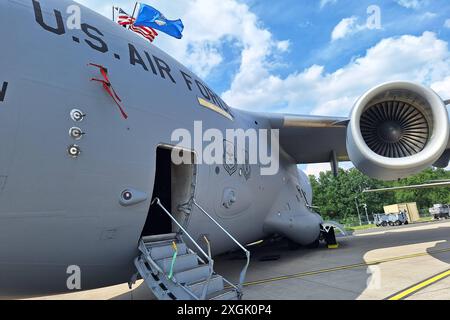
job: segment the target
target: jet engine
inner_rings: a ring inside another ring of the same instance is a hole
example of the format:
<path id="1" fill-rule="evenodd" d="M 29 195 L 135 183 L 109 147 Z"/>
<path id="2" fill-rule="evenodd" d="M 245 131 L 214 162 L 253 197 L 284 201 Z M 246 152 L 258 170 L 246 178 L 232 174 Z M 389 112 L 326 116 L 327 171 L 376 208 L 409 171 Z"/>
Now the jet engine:
<path id="1" fill-rule="evenodd" d="M 384 180 L 395 180 L 419 172 L 437 161 L 446 150 L 449 137 L 449 122 L 447 110 L 444 102 L 434 91 L 419 84 L 408 82 L 389 82 L 376 87 L 365 93 L 356 103 L 352 111 L 347 133 L 347 151 L 350 159 L 359 170 L 372 177 Z"/>

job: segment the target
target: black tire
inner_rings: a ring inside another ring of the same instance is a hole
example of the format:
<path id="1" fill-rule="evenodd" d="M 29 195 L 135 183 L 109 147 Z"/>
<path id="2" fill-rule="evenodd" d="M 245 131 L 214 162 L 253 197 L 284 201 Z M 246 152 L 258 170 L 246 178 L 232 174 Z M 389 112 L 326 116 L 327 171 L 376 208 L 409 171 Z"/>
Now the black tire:
<path id="1" fill-rule="evenodd" d="M 404 225 L 408 225 L 409 223 L 410 222 L 406 221 L 405 220 Z"/>
<path id="2" fill-rule="evenodd" d="M 389 224 L 385 221 L 383 221 L 381 224 L 382 227 L 385 227 Z"/>

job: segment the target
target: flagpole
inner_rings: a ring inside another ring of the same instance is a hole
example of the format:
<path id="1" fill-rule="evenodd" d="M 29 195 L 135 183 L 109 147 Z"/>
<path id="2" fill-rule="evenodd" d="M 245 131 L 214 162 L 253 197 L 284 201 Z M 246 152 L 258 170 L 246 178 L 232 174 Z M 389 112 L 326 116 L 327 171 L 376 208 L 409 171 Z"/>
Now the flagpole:
<path id="1" fill-rule="evenodd" d="M 138 2 L 136 2 L 134 8 L 132 16 L 133 19 L 137 8 Z"/>
<path id="2" fill-rule="evenodd" d="M 134 16 L 137 8 L 138 2 L 136 2 L 133 10 L 132 17 L 130 18 L 134 19 Z M 129 30 L 130 28 L 130 27 L 133 22 L 132 20 L 131 22 L 127 27 Z"/>
<path id="3" fill-rule="evenodd" d="M 134 8 L 132 15 L 132 19 L 134 19 L 134 16 L 137 8 L 138 2 L 136 2 Z"/>

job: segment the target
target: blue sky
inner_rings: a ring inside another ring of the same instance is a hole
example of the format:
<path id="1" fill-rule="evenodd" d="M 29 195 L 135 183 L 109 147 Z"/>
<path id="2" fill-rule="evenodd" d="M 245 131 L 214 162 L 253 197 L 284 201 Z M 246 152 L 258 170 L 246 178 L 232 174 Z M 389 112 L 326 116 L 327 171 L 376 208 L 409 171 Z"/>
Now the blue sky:
<path id="1" fill-rule="evenodd" d="M 260 0 L 177 0 L 171 1 L 149 0 L 145 2 L 158 8 L 169 18 L 182 18 L 185 25 L 185 37 L 180 41 L 161 34 L 154 43 L 188 66 L 214 88 L 232 106 L 252 110 L 343 115 L 348 113 L 354 100 L 371 86 L 389 80 L 397 79 L 418 81 L 430 86 L 444 87 L 450 66 L 448 46 L 450 35 L 450 4 L 448 0 L 283 0 L 276 1 Z M 131 12 L 135 1 L 117 0 L 111 4 L 103 0 L 78 0 L 83 4 L 109 17 L 112 4 L 118 5 Z M 368 7 L 377 5 L 380 11 L 381 29 L 367 29 Z M 348 89 L 333 82 L 342 82 L 352 77 L 353 72 L 354 78 L 363 77 L 367 80 L 362 84 L 348 83 Z M 378 60 L 383 58 L 388 62 L 377 72 L 370 72 Z M 384 43 L 387 55 L 368 55 L 370 49 L 382 49 Z M 317 88 L 323 85 L 335 91 L 324 94 Z M 333 38 L 334 30 L 340 28 L 339 36 Z M 366 74 L 354 66 L 368 69 Z M 396 61 L 395 49 L 401 51 Z M 435 48 L 436 52 L 427 52 L 427 48 Z M 302 90 L 309 91 L 312 95 L 304 94 Z M 324 97 L 317 100 L 314 95 Z M 427 63 L 428 57 L 433 64 Z"/>
<path id="2" fill-rule="evenodd" d="M 227 103 L 234 107 L 255 111 L 347 116 L 357 98 L 370 88 L 383 82 L 394 80 L 406 80 L 415 81 L 431 87 L 446 99 L 450 99 L 450 1 L 446 0 L 280 0 L 276 1 L 260 0 L 148 0 L 147 3 L 159 9 L 170 19 L 182 18 L 185 26 L 184 36 L 181 41 L 162 34 L 153 42 L 193 70 L 221 95 Z M 81 3 L 109 17 L 113 4 L 131 12 L 135 1 L 117 0 L 113 3 L 103 0 L 77 0 Z M 380 13 L 380 26 L 373 28 L 373 24 L 368 27 L 367 20 L 373 18 L 373 5 Z"/>
<path id="3" fill-rule="evenodd" d="M 307 68 L 311 64 L 324 64 L 327 71 L 332 71 L 347 64 L 352 57 L 364 55 L 365 51 L 384 38 L 406 34 L 420 35 L 425 31 L 433 31 L 440 35 L 442 39 L 448 40 L 450 29 L 444 27 L 446 19 L 450 18 L 450 3 L 446 0 L 418 1 L 418 5 L 406 8 L 408 1 L 400 2 L 392 0 L 377 1 L 369 0 L 349 0 L 331 1 L 326 5 L 320 6 L 321 1 L 302 0 L 262 1 L 249 0 L 245 1 L 278 39 L 289 39 L 291 43 L 291 52 L 284 57 L 297 69 Z M 358 18 L 360 23 L 364 23 L 368 19 L 367 8 L 371 5 L 378 5 L 381 10 L 381 30 L 374 30 L 350 36 L 344 40 L 330 44 L 330 36 L 334 28 L 342 19 L 354 16 Z M 409 2 L 415 4 L 414 0 Z"/>

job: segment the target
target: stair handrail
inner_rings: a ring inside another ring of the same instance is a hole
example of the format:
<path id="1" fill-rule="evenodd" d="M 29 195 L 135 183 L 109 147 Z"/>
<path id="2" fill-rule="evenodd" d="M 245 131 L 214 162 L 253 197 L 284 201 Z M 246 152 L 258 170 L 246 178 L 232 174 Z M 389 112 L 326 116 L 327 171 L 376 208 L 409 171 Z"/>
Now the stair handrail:
<path id="1" fill-rule="evenodd" d="M 210 265 L 213 261 L 204 251 L 200 246 L 175 218 L 168 211 L 162 204 L 159 198 L 155 197 L 151 204 L 151 205 L 155 204 L 155 203 L 159 205 L 163 210 L 171 219 L 190 240 L 197 248 L 208 260 L 208 261 Z"/>
<path id="2" fill-rule="evenodd" d="M 195 198 L 193 198 L 192 201 L 195 206 L 199 209 L 214 223 L 235 243 L 239 246 L 242 251 L 244 251 L 247 259 L 247 261 L 245 265 L 240 274 L 239 282 L 238 287 L 240 291 L 241 294 L 242 292 L 243 286 L 248 268 L 250 263 L 250 251 L 248 250 L 237 240 L 219 223 L 209 214 L 196 202 Z"/>
<path id="3" fill-rule="evenodd" d="M 159 198 L 155 198 L 151 203 L 151 207 L 155 203 L 160 206 L 163 210 L 180 229 L 190 240 L 205 257 L 207 258 L 210 272 L 208 277 L 205 283 L 204 288 L 202 291 L 201 300 L 205 299 L 207 293 L 207 289 L 212 276 L 213 270 L 214 260 L 213 260 L 209 248 L 209 254 L 206 254 L 200 246 L 192 237 L 187 231 L 176 219 L 162 204 Z M 184 290 L 195 299 L 199 300 L 200 298 L 193 294 L 189 289 L 184 286 L 180 286 Z M 198 258 L 203 261 L 199 256 Z"/>
<path id="4" fill-rule="evenodd" d="M 211 281 L 213 274 L 214 263 L 212 258 L 211 247 L 210 243 L 206 235 L 203 236 L 208 248 L 208 256 L 211 261 L 212 261 L 210 265 L 210 272 L 205 282 L 202 292 L 201 296 L 201 300 L 203 300 L 206 298 L 208 290 L 209 285 Z"/>

